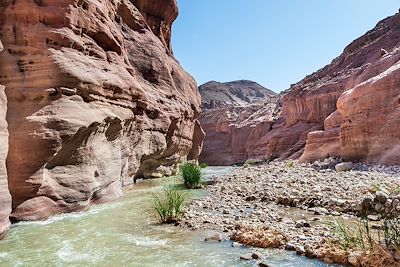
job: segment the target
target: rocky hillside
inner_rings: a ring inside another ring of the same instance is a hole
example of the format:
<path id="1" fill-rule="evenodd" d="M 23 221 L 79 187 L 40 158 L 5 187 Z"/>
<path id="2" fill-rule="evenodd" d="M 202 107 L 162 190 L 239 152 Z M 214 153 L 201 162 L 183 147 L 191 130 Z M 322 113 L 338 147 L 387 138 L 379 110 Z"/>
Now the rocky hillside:
<path id="1" fill-rule="evenodd" d="M 280 111 L 276 95 L 273 91 L 265 88 L 255 82 L 242 80 L 225 83 L 209 82 L 199 87 L 199 90 L 202 97 L 202 104 L 203 110 L 199 119 L 203 129 L 206 133 L 206 137 L 204 140 L 203 151 L 200 157 L 200 161 L 206 162 L 211 165 L 227 165 L 246 160 L 251 154 L 258 139 L 262 136 L 269 130 Z"/>
<path id="2" fill-rule="evenodd" d="M 223 83 L 212 81 L 206 83 L 200 86 L 199 89 L 202 99 L 202 107 L 203 111 L 208 109 L 223 108 L 229 106 L 243 106 L 262 101 L 274 95 L 274 92 L 262 86 L 255 82 L 246 80 L 239 80 L 235 81 Z"/>
<path id="3" fill-rule="evenodd" d="M 253 129 L 259 127 L 264 131 L 252 140 L 251 148 L 247 153 L 249 158 L 270 159 L 299 158 L 303 161 L 311 161 L 331 156 L 340 156 L 347 160 L 374 162 L 386 164 L 400 164 L 400 118 L 399 114 L 400 92 L 400 14 L 398 13 L 379 22 L 376 27 L 357 39 L 345 48 L 343 54 L 332 61 L 332 63 L 295 84 L 281 95 L 282 114 L 268 121 L 267 127 L 262 126 L 267 122 L 263 119 L 257 120 L 256 116 L 261 117 L 271 115 L 271 110 L 262 111 L 263 107 L 252 113 L 256 114 L 251 125 Z M 232 124 L 226 138 L 232 137 L 235 132 L 242 128 Z M 221 159 L 218 163 L 235 163 L 236 159 L 227 158 L 226 162 Z M 201 159 L 206 162 L 214 163 L 213 158 L 205 156 Z M 236 143 L 247 143 L 247 136 L 243 139 L 238 139 Z M 203 155 L 209 155 L 210 149 L 206 146 Z M 214 124 L 218 125 L 217 116 Z M 212 151 L 219 151 L 215 146 Z M 225 149 L 223 145 L 219 149 Z"/>
<path id="4" fill-rule="evenodd" d="M 176 0 L 145 1 L 141 0 L 102 1 L 98 0 L 62 0 L 45 1 L 25 0 L 7 1 L 0 1 L 0 34 L 5 50 L 0 56 L 0 83 L 6 87 L 0 86 L 0 236 L 9 227 L 8 216 L 10 212 L 12 221 L 44 219 L 53 214 L 87 209 L 91 204 L 112 200 L 122 196 L 122 186 L 133 183 L 135 179 L 152 177 L 174 172 L 177 163 L 186 158 L 198 158 L 204 135 L 197 120 L 200 109 L 200 98 L 195 81 L 182 68 L 173 56 L 171 48 L 171 26 L 178 14 Z M 4 162 L 7 152 L 9 146 L 7 161 L 7 175 Z M 7 116 L 5 121 L 6 100 L 8 104 Z"/>

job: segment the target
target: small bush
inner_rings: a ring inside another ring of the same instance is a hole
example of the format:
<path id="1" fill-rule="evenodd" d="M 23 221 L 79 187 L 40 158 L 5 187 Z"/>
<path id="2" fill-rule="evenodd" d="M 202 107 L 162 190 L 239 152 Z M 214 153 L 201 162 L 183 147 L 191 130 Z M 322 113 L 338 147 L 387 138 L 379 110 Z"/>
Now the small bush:
<path id="1" fill-rule="evenodd" d="M 203 176 L 202 172 L 201 167 L 195 164 L 187 162 L 187 163 L 182 164 L 180 167 L 180 175 L 182 176 L 185 187 L 189 189 L 197 188 L 202 181 L 202 176 Z"/>
<path id="2" fill-rule="evenodd" d="M 334 234 L 339 238 L 339 242 L 341 246 L 344 250 L 361 249 L 365 250 L 370 249 L 377 244 L 381 243 L 372 232 L 372 228 L 369 224 L 368 218 L 363 218 L 360 222 L 356 223 L 354 229 L 346 225 L 344 220 L 337 220 L 332 223 L 333 229 Z"/>
<path id="3" fill-rule="evenodd" d="M 369 231 L 365 231 L 364 227 L 358 225 L 356 230 L 351 229 L 347 226 L 343 220 L 335 220 L 331 225 L 333 228 L 333 232 L 338 239 L 339 239 L 339 243 L 344 250 L 355 249 L 365 249 L 366 242 L 365 237 L 369 240 L 370 235 Z M 369 230 L 369 227 L 366 228 Z"/>
<path id="4" fill-rule="evenodd" d="M 384 218 L 381 230 L 375 230 L 375 234 L 371 233 L 373 232 L 372 228 L 369 224 L 368 219 L 364 218 L 362 222 L 357 224 L 355 228 L 353 229 L 345 225 L 344 220 L 337 220 L 330 224 L 333 228 L 333 232 L 338 239 L 341 246 L 344 250 L 353 249 L 370 249 L 377 245 L 384 245 L 388 250 L 395 251 L 400 251 L 400 218 Z M 382 231 L 384 240 L 381 240 Z"/>
<path id="5" fill-rule="evenodd" d="M 294 166 L 294 162 L 293 161 L 289 161 L 287 164 L 288 169 L 289 168 L 293 168 Z"/>
<path id="6" fill-rule="evenodd" d="M 208 164 L 207 163 L 201 163 L 198 165 L 202 168 L 204 168 L 208 167 Z"/>
<path id="7" fill-rule="evenodd" d="M 183 209 L 187 198 L 187 194 L 183 191 L 178 190 L 172 187 L 170 188 L 166 188 L 161 194 L 157 195 L 153 194 L 153 208 L 157 215 L 160 222 L 165 223 L 175 223 L 180 219 L 183 214 Z"/>

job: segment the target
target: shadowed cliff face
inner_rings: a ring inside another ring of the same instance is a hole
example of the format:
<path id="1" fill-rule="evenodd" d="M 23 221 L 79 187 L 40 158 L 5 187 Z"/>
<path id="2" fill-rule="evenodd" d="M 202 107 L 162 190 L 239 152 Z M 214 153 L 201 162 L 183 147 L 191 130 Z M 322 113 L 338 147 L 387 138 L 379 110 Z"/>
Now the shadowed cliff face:
<path id="1" fill-rule="evenodd" d="M 221 109 L 212 113 L 205 112 L 201 117 L 202 126 L 208 134 L 201 160 L 211 163 L 230 164 L 252 158 L 269 160 L 276 159 L 298 158 L 302 161 L 312 161 L 331 156 L 339 156 L 347 160 L 375 162 L 386 164 L 400 164 L 400 121 L 399 116 L 400 80 L 399 76 L 400 44 L 400 15 L 399 13 L 378 23 L 376 27 L 347 46 L 341 55 L 324 68 L 308 76 L 277 97 L 276 104 L 269 107 L 263 105 L 246 107 L 235 111 L 231 108 Z M 251 130 L 255 130 L 257 134 L 236 135 L 243 130 L 243 123 L 237 123 L 237 118 L 251 116 L 246 121 Z M 235 147 L 247 147 L 241 157 L 236 157 L 234 151 L 228 147 L 232 144 L 234 139 Z M 217 151 L 222 151 L 222 157 L 217 156 Z M 209 105 L 208 101 L 202 105 Z"/>
<path id="2" fill-rule="evenodd" d="M 10 226 L 9 217 L 11 210 L 11 197 L 9 193 L 7 180 L 6 159 L 8 151 L 8 134 L 6 118 L 7 104 L 7 99 L 5 93 L 5 87 L 0 84 L 0 240 L 4 237 L 5 232 L 7 231 Z M 3 46 L 0 40 L 0 54 L 3 50 Z"/>
<path id="3" fill-rule="evenodd" d="M 142 1 L 56 0 L 49 1 L 18 0 L 14 1 L 2 1 L 0 7 L 0 29 L 5 50 L 0 57 L 0 83 L 5 85 L 8 104 L 7 118 L 9 134 L 9 152 L 7 160 L 9 190 L 12 196 L 12 220 L 29 220 L 44 219 L 55 213 L 83 210 L 92 204 L 115 199 L 122 194 L 121 186 L 133 183 L 136 178 L 148 178 L 174 172 L 177 163 L 189 155 L 196 156 L 201 148 L 202 133 L 196 119 L 199 113 L 200 100 L 195 81 L 182 68 L 172 55 L 171 44 L 171 26 L 178 13 L 175 0 Z M 2 210 L 10 209 L 0 196 Z M 0 193 L 5 176 L 0 172 Z"/>

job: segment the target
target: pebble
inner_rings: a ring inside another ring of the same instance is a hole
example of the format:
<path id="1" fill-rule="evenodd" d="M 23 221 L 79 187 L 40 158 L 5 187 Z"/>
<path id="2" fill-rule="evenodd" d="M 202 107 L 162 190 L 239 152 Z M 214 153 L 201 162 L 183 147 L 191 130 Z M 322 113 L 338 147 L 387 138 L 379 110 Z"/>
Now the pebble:
<path id="1" fill-rule="evenodd" d="M 296 243 L 292 242 L 288 242 L 285 247 L 285 249 L 295 251 L 296 249 Z"/>
<path id="2" fill-rule="evenodd" d="M 318 207 L 313 209 L 315 215 L 325 215 L 329 213 L 329 212 L 326 208 Z"/>
<path id="3" fill-rule="evenodd" d="M 271 229 L 284 233 L 286 240 L 282 248 L 299 251 L 302 255 L 310 247 L 319 245 L 327 238 L 333 237 L 328 228 L 324 223 L 327 219 L 335 220 L 331 215 L 353 220 L 355 215 L 362 211 L 368 211 L 369 219 L 374 221 L 382 219 L 377 211 L 400 214 L 400 194 L 391 194 L 384 188 L 393 188 L 392 185 L 399 184 L 400 167 L 396 166 L 388 167 L 377 165 L 353 164 L 351 171 L 337 172 L 335 168 L 339 162 L 332 158 L 322 162 L 299 164 L 294 160 L 293 167 L 287 168 L 287 162 L 272 162 L 268 164 L 244 167 L 235 167 L 232 173 L 226 175 L 214 177 L 216 183 L 207 187 L 208 197 L 192 201 L 188 206 L 181 226 L 190 225 L 193 229 L 197 228 L 221 232 L 225 231 L 229 237 L 236 231 L 246 227 L 254 229 Z M 376 187 L 377 181 L 379 181 L 379 190 L 370 190 Z M 218 236 L 215 240 L 222 241 L 222 236 Z M 232 243 L 232 246 L 240 245 Z"/>
<path id="4" fill-rule="evenodd" d="M 369 215 L 367 216 L 368 220 L 373 221 L 378 221 L 382 218 L 381 217 L 380 215 Z"/>
<path id="5" fill-rule="evenodd" d="M 248 261 L 246 260 L 252 260 L 253 259 L 252 254 L 252 253 L 248 253 L 240 255 L 240 259 Z"/>
<path id="6" fill-rule="evenodd" d="M 307 221 L 303 220 L 299 220 L 301 221 L 297 221 L 295 224 L 295 227 L 298 228 L 306 227 L 310 227 L 310 225 Z"/>
<path id="7" fill-rule="evenodd" d="M 263 258 L 263 254 L 262 254 L 259 252 L 252 252 L 252 258 L 255 259 L 262 259 Z"/>
<path id="8" fill-rule="evenodd" d="M 253 196 L 248 196 L 244 199 L 247 201 L 254 201 L 258 198 L 256 196 L 252 195 Z"/>
<path id="9" fill-rule="evenodd" d="M 335 166 L 335 170 L 338 172 L 344 172 L 352 170 L 354 168 L 354 164 L 351 162 L 344 162 L 340 163 Z"/>
<path id="10" fill-rule="evenodd" d="M 385 192 L 381 191 L 377 191 L 379 192 L 376 192 L 375 197 L 375 201 L 381 204 L 385 204 L 389 196 Z"/>
<path id="11" fill-rule="evenodd" d="M 302 255 L 306 253 L 304 246 L 303 246 L 300 245 L 296 246 L 295 250 L 298 254 L 302 254 Z"/>
<path id="12" fill-rule="evenodd" d="M 216 242 L 220 242 L 222 241 L 222 237 L 221 233 L 211 233 L 213 234 L 209 234 L 205 239 L 205 241 L 209 241 L 208 242 L 212 241 Z"/>
<path id="13" fill-rule="evenodd" d="M 242 247 L 243 245 L 241 243 L 237 242 L 233 242 L 231 246 L 234 247 Z"/>

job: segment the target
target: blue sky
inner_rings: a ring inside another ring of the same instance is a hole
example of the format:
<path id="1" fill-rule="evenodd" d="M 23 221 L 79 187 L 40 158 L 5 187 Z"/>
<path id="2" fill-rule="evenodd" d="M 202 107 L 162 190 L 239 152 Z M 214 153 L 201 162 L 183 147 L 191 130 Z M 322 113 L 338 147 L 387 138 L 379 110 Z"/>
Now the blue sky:
<path id="1" fill-rule="evenodd" d="M 397 12 L 400 7 L 399 0 L 274 0 L 178 0 L 180 14 L 173 27 L 173 45 L 175 56 L 189 73 L 194 76 L 199 85 L 210 80 L 227 81 L 242 79 L 253 80 L 277 92 L 289 88 L 290 84 L 297 82 L 307 75 L 330 63 L 332 59 L 341 54 L 345 46 L 355 39 L 374 27 L 378 21 Z"/>

